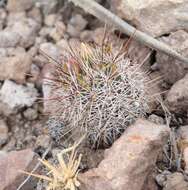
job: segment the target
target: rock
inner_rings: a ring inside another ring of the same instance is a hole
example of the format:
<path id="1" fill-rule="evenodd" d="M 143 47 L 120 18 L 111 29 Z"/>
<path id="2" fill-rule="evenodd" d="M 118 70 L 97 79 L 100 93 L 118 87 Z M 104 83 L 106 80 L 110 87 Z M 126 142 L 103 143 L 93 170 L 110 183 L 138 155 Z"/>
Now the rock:
<path id="1" fill-rule="evenodd" d="M 50 15 L 46 15 L 44 19 L 44 24 L 49 27 L 53 27 L 57 19 L 57 14 L 48 14 Z"/>
<path id="2" fill-rule="evenodd" d="M 28 171 L 28 172 L 32 170 L 38 162 L 37 158 L 39 157 L 31 150 L 29 149 L 25 149 L 27 150 L 17 151 L 13 151 L 8 153 L 4 153 L 0 154 L 0 184 L 1 190 L 16 190 L 19 186 L 24 180 L 27 176 L 24 176 L 26 175 L 20 172 L 21 171 Z M 22 189 L 33 190 L 35 185 L 36 185 L 36 179 L 32 178 L 29 180 L 28 180 L 22 188 Z"/>
<path id="3" fill-rule="evenodd" d="M 35 0 L 36 4 L 37 7 L 41 9 L 44 15 L 53 14 L 51 13 L 56 13 L 57 11 L 58 4 L 58 0 L 52 0 L 54 1 L 48 0 L 43 1 L 45 0 Z"/>
<path id="4" fill-rule="evenodd" d="M 4 120 L 1 119 L 0 122 L 0 147 L 6 143 L 8 139 L 8 127 Z"/>
<path id="5" fill-rule="evenodd" d="M 7 117 L 11 115 L 12 114 L 16 114 L 17 110 L 12 110 L 7 103 L 5 103 L 0 100 L 0 115 L 3 115 Z"/>
<path id="6" fill-rule="evenodd" d="M 31 8 L 34 4 L 34 1 L 32 0 L 26 0 L 28 1 L 22 0 L 8 0 L 7 6 L 7 10 L 10 12 L 17 12 L 26 11 Z"/>
<path id="7" fill-rule="evenodd" d="M 180 153 L 181 151 L 183 156 L 182 161 L 183 159 L 185 168 L 185 173 L 187 173 L 188 175 L 188 125 L 184 126 L 180 126 L 177 131 L 177 135 L 179 140 L 178 143 L 179 148 L 178 146 L 179 150 L 180 148 Z"/>
<path id="8" fill-rule="evenodd" d="M 57 154 L 61 153 L 62 151 L 62 149 L 57 148 L 53 148 L 51 152 L 52 154 L 52 156 L 55 160 L 57 158 Z"/>
<path id="9" fill-rule="evenodd" d="M 151 54 L 152 52 L 150 48 L 149 50 L 149 48 L 134 40 L 132 41 L 131 41 L 127 48 L 128 54 L 130 58 L 133 62 L 133 63 L 138 64 L 139 64 L 140 68 L 144 70 L 145 71 L 149 71 L 151 66 L 150 62 L 151 60 Z M 127 40 L 125 43 L 126 44 Z"/>
<path id="10" fill-rule="evenodd" d="M 188 108 L 188 73 L 184 78 L 178 81 L 172 86 L 167 95 L 166 100 L 168 107 L 169 110 L 174 112 L 177 113 L 182 112 L 182 111 L 186 112 Z"/>
<path id="11" fill-rule="evenodd" d="M 38 23 L 34 20 L 30 18 L 24 18 L 20 20 L 19 20 L 16 22 L 11 26 L 9 26 L 10 29 L 16 33 L 20 35 L 19 45 L 25 48 L 27 48 L 33 45 L 35 41 L 35 39 L 40 28 L 40 24 Z"/>
<path id="12" fill-rule="evenodd" d="M 160 52 L 157 52 L 156 56 L 157 68 L 159 69 L 162 74 L 165 81 L 169 83 L 169 84 L 173 84 L 180 79 L 184 77 L 188 70 L 188 65 L 185 63 L 180 61 Z M 188 33 L 182 30 L 180 30 L 170 34 L 168 37 L 164 37 L 160 38 L 161 40 L 162 41 L 169 45 L 171 48 L 177 51 L 182 55 L 186 57 L 188 57 Z"/>
<path id="13" fill-rule="evenodd" d="M 145 182 L 144 183 L 142 190 L 158 190 L 158 186 L 156 182 L 155 181 L 155 175 L 151 173 L 150 176 L 149 174 Z"/>
<path id="14" fill-rule="evenodd" d="M 96 168 L 99 164 L 104 158 L 104 149 L 100 149 L 94 150 L 86 146 L 82 146 L 81 148 L 80 146 L 79 154 L 81 153 L 83 155 L 82 158 L 82 162 L 80 166 L 81 169 L 87 169 Z"/>
<path id="15" fill-rule="evenodd" d="M 4 30 L 0 31 L 0 48 L 5 48 L 14 47 L 19 44 L 19 42 L 21 38 L 21 36 L 17 33 L 13 31 L 9 30 Z"/>
<path id="16" fill-rule="evenodd" d="M 164 187 L 165 184 L 167 179 L 167 176 L 171 174 L 172 173 L 167 170 L 165 170 L 160 174 L 158 174 L 155 178 L 155 179 L 157 183 L 160 187 Z"/>
<path id="17" fill-rule="evenodd" d="M 17 56 L 18 55 L 19 56 L 23 54 L 25 55 L 26 54 L 26 50 L 22 47 L 18 46 L 14 48 L 10 47 L 12 48 L 8 48 L 6 49 L 7 51 L 7 57 Z"/>
<path id="18" fill-rule="evenodd" d="M 0 91 L 0 99 L 2 102 L 7 104 L 10 108 L 14 110 L 14 109 L 18 110 L 17 109 L 27 106 L 28 107 L 32 106 L 37 99 L 38 94 L 37 89 L 35 89 L 33 84 L 31 84 L 27 83 L 26 86 L 20 85 L 17 84 L 9 80 L 5 80 L 5 81 Z"/>
<path id="19" fill-rule="evenodd" d="M 26 109 L 23 113 L 24 117 L 28 120 L 31 121 L 37 119 L 38 115 L 38 110 L 31 108 Z"/>
<path id="20" fill-rule="evenodd" d="M 76 30 L 74 26 L 68 24 L 67 28 L 67 32 L 71 37 L 75 37 L 75 38 L 80 36 L 80 31 Z"/>
<path id="21" fill-rule="evenodd" d="M 2 57 L 6 57 L 8 54 L 7 49 L 3 48 L 0 48 L 0 56 Z"/>
<path id="22" fill-rule="evenodd" d="M 188 144 L 188 125 L 184 125 L 186 126 L 180 126 L 177 131 L 177 134 L 179 138 L 185 141 L 187 141 Z"/>
<path id="23" fill-rule="evenodd" d="M 139 0 L 141 1 L 133 0 L 112 0 L 111 3 L 111 7 L 114 12 L 119 16 L 127 21 L 133 25 L 137 27 L 136 28 L 153 36 L 156 37 L 166 34 L 179 29 L 188 29 L 187 17 L 187 13 L 188 5 L 187 0 L 157 0 L 159 1 L 153 0 Z"/>
<path id="24" fill-rule="evenodd" d="M 51 27 L 42 27 L 39 33 L 40 37 L 47 38 L 50 33 L 51 32 L 53 28 Z"/>
<path id="25" fill-rule="evenodd" d="M 56 43 L 57 47 L 62 51 L 68 50 L 68 44 L 67 40 L 63 39 L 62 39 Z"/>
<path id="26" fill-rule="evenodd" d="M 84 30 L 84 31 L 80 33 L 80 40 L 84 42 L 92 42 L 93 40 L 93 31 L 89 30 Z"/>
<path id="27" fill-rule="evenodd" d="M 4 27 L 6 22 L 7 14 L 5 10 L 6 9 L 0 8 L 0 29 L 1 31 Z"/>
<path id="28" fill-rule="evenodd" d="M 13 40 L 17 42 L 16 43 L 14 46 L 18 44 L 19 45 L 22 47 L 27 48 L 34 44 L 35 40 L 35 39 L 40 28 L 40 24 L 36 19 L 28 18 L 24 12 L 19 12 L 21 13 L 15 13 L 9 14 L 7 24 L 7 26 L 0 34 L 4 32 L 8 32 L 8 34 L 6 38 L 6 42 L 7 41 L 10 43 L 8 39 L 12 39 L 11 36 L 15 35 L 19 36 L 17 38 Z M 11 47 L 9 46 L 5 44 L 4 46 L 2 44 L 0 47 Z"/>
<path id="29" fill-rule="evenodd" d="M 56 28 L 53 28 L 50 33 L 49 35 L 51 39 L 52 39 L 56 42 L 60 41 L 63 37 L 63 35 L 61 35 L 61 34 L 57 32 Z"/>
<path id="30" fill-rule="evenodd" d="M 52 104 L 47 100 L 51 97 L 51 93 L 52 89 L 50 85 L 49 84 L 51 81 L 46 78 L 51 78 L 53 77 L 52 72 L 53 74 L 54 69 L 53 65 L 49 63 L 50 64 L 47 64 L 43 67 L 42 72 L 42 77 L 41 75 L 42 81 L 42 89 L 44 101 L 43 100 L 43 104 L 44 110 L 42 110 L 46 113 L 50 113 L 53 109 L 53 108 Z"/>
<path id="31" fill-rule="evenodd" d="M 79 37 L 80 34 L 83 29 L 84 31 L 85 26 L 86 28 L 87 22 L 82 16 L 83 15 L 77 14 L 71 18 L 67 26 L 67 31 L 70 35 L 72 37 Z"/>
<path id="32" fill-rule="evenodd" d="M 60 51 L 57 47 L 57 46 L 49 42 L 47 42 L 40 45 L 40 50 L 41 50 L 46 54 L 56 60 L 58 60 L 58 59 L 60 55 Z"/>
<path id="33" fill-rule="evenodd" d="M 41 24 L 43 20 L 43 19 L 40 9 L 36 7 L 33 7 L 28 13 L 28 17 L 32 19 Z"/>
<path id="34" fill-rule="evenodd" d="M 14 23 L 23 19 L 26 19 L 27 17 L 26 12 L 12 12 L 8 14 L 7 23 L 6 22 L 7 26 L 12 26 Z"/>
<path id="35" fill-rule="evenodd" d="M 100 163 L 98 167 L 82 174 L 79 177 L 84 189 L 89 189 L 96 190 L 100 189 L 113 190 L 142 190 L 142 189 L 147 178 L 155 166 L 155 163 L 159 154 L 162 150 L 162 148 L 169 134 L 169 128 L 164 125 L 157 125 L 145 120 L 139 119 L 136 123 L 129 127 L 119 139 L 115 141 L 111 148 L 105 151 L 105 156 L 104 160 Z"/>
<path id="36" fill-rule="evenodd" d="M 20 53 L 15 56 L 2 58 L 0 61 L 0 80 L 3 80 L 10 79 L 14 80 L 19 83 L 24 83 L 26 78 L 26 74 L 30 71 L 31 63 L 32 65 L 32 60 L 30 56 L 26 53 Z"/>
<path id="37" fill-rule="evenodd" d="M 148 119 L 150 121 L 156 124 L 160 124 L 158 125 L 163 124 L 164 124 L 164 119 L 161 117 L 157 115 L 153 114 L 149 116 Z"/>
<path id="38" fill-rule="evenodd" d="M 103 42 L 104 38 L 104 34 L 106 33 L 108 41 L 110 41 L 110 42 L 115 50 L 119 51 L 120 46 L 126 42 L 125 39 L 122 39 L 113 33 L 112 33 L 110 29 L 109 28 L 110 32 L 104 30 L 108 30 L 103 27 L 98 27 L 100 28 L 96 28 L 93 32 L 92 38 L 93 38 L 94 43 L 96 43 L 96 44 L 101 46 Z"/>
<path id="39" fill-rule="evenodd" d="M 7 143 L 3 146 L 2 151 L 10 152 L 11 151 L 15 150 L 16 144 L 16 139 L 14 137 L 10 137 L 10 138 Z"/>
<path id="40" fill-rule="evenodd" d="M 187 175 L 188 175 L 188 147 L 186 147 L 183 152 L 183 161 L 184 159 L 185 166 L 184 170 Z M 187 143 L 187 145 L 188 145 L 188 144 Z"/>
<path id="41" fill-rule="evenodd" d="M 38 147 L 45 148 L 45 149 L 49 147 L 51 140 L 50 136 L 46 135 L 41 135 L 37 137 L 35 146 L 38 148 Z"/>
<path id="42" fill-rule="evenodd" d="M 82 15 L 78 14 L 75 15 L 70 19 L 69 24 L 70 24 L 75 27 L 78 31 L 82 31 L 86 26 L 88 22 L 84 19 Z"/>
<path id="43" fill-rule="evenodd" d="M 180 173 L 176 172 L 172 174 L 167 176 L 167 180 L 165 185 L 163 189 L 164 190 L 187 190 L 188 188 L 188 182 L 185 181 L 184 176 Z"/>
<path id="44" fill-rule="evenodd" d="M 31 70 L 30 71 L 31 77 L 29 77 L 27 81 L 34 83 L 37 82 L 38 78 L 39 80 L 40 73 L 40 69 L 36 64 L 32 64 L 31 66 Z"/>
<path id="45" fill-rule="evenodd" d="M 59 21 L 58 23 L 57 21 L 55 28 L 53 28 L 50 32 L 49 36 L 56 42 L 60 41 L 64 36 L 65 31 L 66 29 L 66 25 L 65 27 L 64 23 Z"/>
<path id="46" fill-rule="evenodd" d="M 151 97 L 149 97 L 149 101 L 148 103 L 149 109 L 148 113 L 153 113 L 151 112 L 156 111 L 157 107 L 161 104 L 160 103 L 163 99 L 161 95 L 164 91 L 161 86 L 162 86 L 163 82 L 161 73 L 157 71 L 153 72 L 152 72 L 145 77 L 148 77 L 147 88 L 149 93 L 147 94 Z M 144 70 L 146 69 L 144 68 L 143 68 Z M 147 69 L 147 64 L 146 67 Z"/>

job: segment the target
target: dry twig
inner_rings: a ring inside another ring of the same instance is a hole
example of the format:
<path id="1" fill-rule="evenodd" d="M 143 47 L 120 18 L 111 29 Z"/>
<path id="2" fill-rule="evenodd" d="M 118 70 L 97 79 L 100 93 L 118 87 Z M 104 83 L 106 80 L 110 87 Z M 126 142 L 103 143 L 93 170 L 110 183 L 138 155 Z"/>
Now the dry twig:
<path id="1" fill-rule="evenodd" d="M 93 0 L 68 0 L 72 2 L 77 6 L 78 6 L 82 8 L 87 12 L 88 12 L 99 19 L 105 23 L 110 23 L 112 24 L 123 32 L 129 36 L 134 36 L 134 38 L 144 44 L 153 49 L 161 51 L 167 54 L 176 58 L 181 61 L 188 63 L 188 58 L 184 57 L 174 50 L 167 45 L 142 32 L 138 30 L 134 27 L 130 25 L 126 22 L 121 19 L 117 16 L 100 5 Z"/>

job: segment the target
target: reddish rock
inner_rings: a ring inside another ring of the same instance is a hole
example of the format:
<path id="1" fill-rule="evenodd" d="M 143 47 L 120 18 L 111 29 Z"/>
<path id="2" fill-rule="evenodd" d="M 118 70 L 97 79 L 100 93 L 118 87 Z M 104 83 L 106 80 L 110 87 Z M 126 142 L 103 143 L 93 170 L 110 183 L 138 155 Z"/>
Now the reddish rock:
<path id="1" fill-rule="evenodd" d="M 0 61 L 0 80 L 4 80 L 9 79 L 16 81 L 18 83 L 24 83 L 25 81 L 26 75 L 30 70 L 32 62 L 32 60 L 30 56 L 28 54 L 24 53 L 20 53 L 15 56 L 2 58 Z"/>
<path id="2" fill-rule="evenodd" d="M 155 37 L 162 36 L 162 35 L 170 33 L 171 31 L 175 31 L 179 29 L 188 29 L 187 18 L 187 13 L 188 5 L 187 0 L 138 0 L 111 0 L 111 9 L 119 16 L 127 21 L 133 25 L 138 29 Z"/>
<path id="3" fill-rule="evenodd" d="M 13 151 L 9 153 L 4 154 L 0 154 L 0 189 L 3 190 L 16 190 L 19 186 L 24 180 L 27 176 L 19 171 L 31 171 L 35 166 L 38 162 L 37 158 L 39 157 L 33 152 L 29 149 L 25 149 L 27 150 L 17 151 Z M 33 190 L 34 186 L 36 185 L 36 181 L 32 180 L 29 180 L 23 187 L 22 189 Z"/>
<path id="4" fill-rule="evenodd" d="M 34 1 L 32 0 L 26 0 L 28 1 L 22 0 L 8 0 L 8 2 L 7 7 L 8 11 L 13 12 L 18 12 L 25 11 L 29 9 L 34 5 Z"/>
<path id="5" fill-rule="evenodd" d="M 128 128 L 125 132 L 113 145 L 110 149 L 106 150 L 104 159 L 97 168 L 90 170 L 84 174 L 80 175 L 80 181 L 82 182 L 84 190 L 97 190 L 101 189 L 110 190 L 142 190 L 145 186 L 148 175 L 150 175 L 155 165 L 158 156 L 161 151 L 163 146 L 166 141 L 169 134 L 169 128 L 164 125 L 157 125 L 146 120 L 138 119 L 136 123 Z"/>
<path id="6" fill-rule="evenodd" d="M 188 73 L 184 78 L 178 81 L 172 86 L 167 95 L 166 99 L 168 107 L 169 110 L 174 112 L 176 113 L 183 112 L 181 111 L 187 112 L 188 106 Z"/>

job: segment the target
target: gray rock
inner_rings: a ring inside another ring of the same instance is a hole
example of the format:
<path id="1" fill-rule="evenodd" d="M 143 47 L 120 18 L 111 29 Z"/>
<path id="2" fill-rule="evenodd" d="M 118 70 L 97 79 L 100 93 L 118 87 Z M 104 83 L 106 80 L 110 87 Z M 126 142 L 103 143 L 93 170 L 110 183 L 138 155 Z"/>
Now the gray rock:
<path id="1" fill-rule="evenodd" d="M 150 121 L 156 124 L 164 124 L 164 119 L 161 117 L 154 114 L 153 114 L 149 116 L 148 119 Z"/>
<path id="2" fill-rule="evenodd" d="M 37 99 L 38 94 L 37 89 L 34 88 L 34 85 L 30 84 L 26 84 L 26 86 L 20 85 L 17 84 L 9 80 L 5 80 L 5 81 L 0 91 L 0 99 L 2 102 L 7 104 L 10 108 L 14 110 L 14 109 L 18 110 L 17 109 L 27 106 L 28 107 L 32 106 Z"/>
<path id="3" fill-rule="evenodd" d="M 53 14 L 51 13 L 56 13 L 58 5 L 58 0 L 52 0 L 54 1 L 50 0 L 44 0 L 46 1 L 42 0 L 34 0 L 37 7 L 40 8 L 41 8 L 42 11 L 44 15 Z"/>
<path id="4" fill-rule="evenodd" d="M 83 185 L 83 190 L 89 189 L 96 190 L 100 189 L 113 190 L 141 190 L 145 184 L 147 177 L 155 166 L 155 163 L 159 154 L 162 150 L 162 148 L 166 140 L 169 135 L 169 128 L 164 125 L 157 125 L 152 123 L 145 120 L 136 120 L 136 123 L 128 128 L 122 136 L 114 143 L 110 149 L 106 150 L 104 160 L 100 163 L 98 167 L 80 175 L 80 179 Z"/>
<path id="5" fill-rule="evenodd" d="M 42 84 L 42 89 L 44 101 L 43 102 L 43 108 L 44 106 L 43 112 L 45 113 L 49 113 L 51 112 L 53 108 L 51 102 L 47 100 L 50 98 L 51 98 L 52 90 L 51 85 L 49 85 L 51 81 L 49 80 L 48 79 L 48 78 L 52 78 L 53 76 L 52 72 L 53 73 L 55 69 L 54 70 L 54 65 L 49 63 L 50 64 L 45 64 L 42 70 L 42 79 L 43 77 Z"/>
<path id="6" fill-rule="evenodd" d="M 21 56 L 19 55 L 23 54 L 25 55 L 26 53 L 26 51 L 23 47 L 17 46 L 15 48 L 9 47 L 11 48 L 6 48 L 7 52 L 7 57 L 18 56 L 16 55 Z"/>
<path id="7" fill-rule="evenodd" d="M 30 79 L 29 77 L 27 81 L 34 83 L 38 81 L 40 74 L 40 69 L 36 64 L 32 64 L 31 66 L 31 70 L 30 71 L 31 76 Z"/>
<path id="8" fill-rule="evenodd" d="M 19 44 L 19 42 L 21 38 L 21 36 L 17 33 L 13 31 L 12 32 L 9 28 L 9 30 L 4 30 L 0 31 L 0 48 L 3 48 L 14 47 Z"/>
<path id="9" fill-rule="evenodd" d="M 177 134 L 179 141 L 178 140 L 180 150 L 181 150 L 183 157 L 183 159 L 185 167 L 184 169 L 186 174 L 188 174 L 188 125 L 184 126 L 180 126 L 177 131 Z"/>
<path id="10" fill-rule="evenodd" d="M 28 120 L 31 121 L 37 119 L 38 115 L 38 110 L 37 110 L 33 108 L 30 108 L 26 109 L 23 113 L 24 117 Z"/>
<path id="11" fill-rule="evenodd" d="M 158 174 L 155 178 L 156 181 L 159 186 L 164 187 L 165 184 L 167 179 L 167 176 L 171 174 L 172 173 L 166 170 L 164 171 L 160 174 Z"/>
<path id="12" fill-rule="evenodd" d="M 47 38 L 52 30 L 54 28 L 50 27 L 44 27 L 46 26 L 42 27 L 39 33 L 40 37 Z"/>
<path id="13" fill-rule="evenodd" d="M 0 47 L 5 48 L 18 46 L 18 45 L 22 47 L 27 48 L 34 44 L 37 33 L 38 32 L 40 28 L 40 24 L 34 20 L 30 18 L 26 18 L 24 15 L 26 14 L 13 14 L 11 18 L 9 15 L 9 20 L 7 25 L 8 25 L 4 30 L 0 31 Z"/>
<path id="14" fill-rule="evenodd" d="M 57 19 L 58 15 L 56 14 L 48 14 L 50 15 L 46 15 L 44 19 L 44 24 L 49 27 L 53 27 Z"/>
<path id="15" fill-rule="evenodd" d="M 184 125 L 186 126 L 180 126 L 177 131 L 177 134 L 180 139 L 187 141 L 188 144 L 188 125 Z"/>
<path id="16" fill-rule="evenodd" d="M 77 30 L 82 31 L 86 26 L 88 22 L 84 19 L 82 15 L 78 14 L 75 15 L 70 19 L 69 24 L 70 24 L 76 28 Z"/>
<path id="17" fill-rule="evenodd" d="M 40 9 L 36 7 L 34 7 L 28 12 L 27 16 L 28 14 L 28 17 L 32 19 L 41 24 L 43 20 L 43 16 Z"/>
<path id="18" fill-rule="evenodd" d="M 172 174 L 167 176 L 167 180 L 165 185 L 163 189 L 164 190 L 187 190 L 188 188 L 188 182 L 185 181 L 183 174 L 176 172 Z"/>
<path id="19" fill-rule="evenodd" d="M 51 140 L 51 138 L 47 135 L 41 135 L 37 137 L 35 147 L 40 147 L 45 148 L 45 149 L 49 147 Z"/>
<path id="20" fill-rule="evenodd" d="M 34 44 L 36 36 L 37 36 L 37 32 L 38 32 L 40 28 L 40 24 L 38 23 L 34 20 L 30 18 L 24 18 L 21 20 L 19 20 L 16 22 L 11 26 L 9 26 L 11 30 L 20 35 L 19 45 L 25 48 L 27 48 Z"/>
<path id="21" fill-rule="evenodd" d="M 86 42 L 92 42 L 93 40 L 93 31 L 91 30 L 84 30 L 84 31 L 80 33 L 80 37 L 81 41 Z"/>
<path id="22" fill-rule="evenodd" d="M 2 102 L 2 100 L 0 100 L 0 115 L 3 115 L 8 117 L 9 116 L 12 114 L 16 114 L 17 112 L 17 110 L 15 110 L 11 109 L 7 103 Z"/>
<path id="23" fill-rule="evenodd" d="M 112 0 L 111 3 L 111 7 L 114 12 L 119 16 L 135 26 L 136 26 L 136 28 L 149 34 L 155 37 L 163 35 L 179 29 L 188 29 L 187 14 L 188 5 L 188 1 L 186 0 L 138 0 L 140 1 L 134 0 Z"/>
<path id="24" fill-rule="evenodd" d="M 55 28 L 53 28 L 50 32 L 49 36 L 56 42 L 58 42 L 62 39 L 63 39 L 66 28 L 65 24 L 64 23 L 59 21 L 60 22 L 56 22 Z"/>
<path id="25" fill-rule="evenodd" d="M 4 120 L 1 119 L 0 122 L 0 147 L 6 143 L 8 139 L 8 127 Z"/>
<path id="26" fill-rule="evenodd" d="M 57 47 L 57 46 L 49 42 L 45 42 L 47 43 L 42 43 L 40 46 L 40 50 L 41 50 L 46 54 L 56 60 L 58 60 L 58 59 L 60 55 L 60 51 Z"/>
<path id="27" fill-rule="evenodd" d="M 87 21 L 81 16 L 83 15 L 77 14 L 71 18 L 67 26 L 67 31 L 71 36 L 72 37 L 79 37 L 80 34 L 83 29 L 84 31 L 84 29 L 86 26 L 87 25 Z"/>
<path id="28" fill-rule="evenodd" d="M 6 9 L 0 8 L 0 30 L 2 30 L 5 25 L 7 16 L 7 12 L 4 10 Z"/>
<path id="29" fill-rule="evenodd" d="M 165 81 L 171 84 L 172 84 L 184 77 L 188 70 L 188 64 L 181 62 L 180 61 L 160 52 L 157 52 L 156 57 L 156 66 L 160 71 L 162 74 Z M 186 31 L 180 30 L 170 34 L 168 37 L 163 37 L 159 39 L 164 42 L 170 46 L 173 49 L 177 51 L 183 55 L 183 56 L 188 57 L 188 34 Z"/>
<path id="30" fill-rule="evenodd" d="M 7 49 L 3 48 L 0 48 L 0 56 L 2 57 L 6 57 L 8 54 Z"/>
<path id="31" fill-rule="evenodd" d="M 26 19 L 27 17 L 26 12 L 10 12 L 8 15 L 7 20 L 7 24 L 6 22 L 7 26 L 12 26 L 14 23 L 23 19 Z"/>

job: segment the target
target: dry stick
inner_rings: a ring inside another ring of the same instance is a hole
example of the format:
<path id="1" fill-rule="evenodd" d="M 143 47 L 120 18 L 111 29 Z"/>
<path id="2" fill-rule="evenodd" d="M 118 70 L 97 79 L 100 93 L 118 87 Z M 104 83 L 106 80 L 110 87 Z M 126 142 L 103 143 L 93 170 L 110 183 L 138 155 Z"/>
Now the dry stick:
<path id="1" fill-rule="evenodd" d="M 80 7 L 94 16 L 101 20 L 105 23 L 110 23 L 114 25 L 123 32 L 129 36 L 134 36 L 134 38 L 147 46 L 153 49 L 161 51 L 169 55 L 174 57 L 183 62 L 184 62 L 188 63 L 188 58 L 185 57 L 181 55 L 177 52 L 169 47 L 169 46 L 142 32 L 138 30 L 134 27 L 130 25 L 114 14 L 93 0 L 68 0 L 74 3 L 75 5 Z"/>

